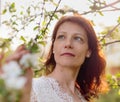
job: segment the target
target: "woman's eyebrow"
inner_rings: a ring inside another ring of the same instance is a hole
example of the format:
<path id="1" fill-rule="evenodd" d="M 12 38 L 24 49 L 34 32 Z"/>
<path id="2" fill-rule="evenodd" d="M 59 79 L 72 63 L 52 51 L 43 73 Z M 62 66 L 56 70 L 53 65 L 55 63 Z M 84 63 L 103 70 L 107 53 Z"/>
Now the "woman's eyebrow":
<path id="1" fill-rule="evenodd" d="M 64 31 L 59 31 L 56 33 L 65 33 L 66 35 L 66 32 Z"/>
<path id="2" fill-rule="evenodd" d="M 80 32 L 75 32 L 74 34 L 77 35 L 84 36 L 86 35 Z"/>

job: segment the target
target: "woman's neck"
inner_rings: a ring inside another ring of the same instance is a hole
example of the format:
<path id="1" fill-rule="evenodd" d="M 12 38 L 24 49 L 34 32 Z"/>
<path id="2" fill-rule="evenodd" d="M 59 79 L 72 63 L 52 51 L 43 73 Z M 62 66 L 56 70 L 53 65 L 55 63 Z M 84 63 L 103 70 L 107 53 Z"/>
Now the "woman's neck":
<path id="1" fill-rule="evenodd" d="M 66 67 L 56 66 L 52 73 L 47 76 L 52 77 L 55 79 L 59 82 L 61 86 L 68 90 L 69 90 L 74 93 L 75 91 L 75 84 L 76 80 L 79 70 L 79 68 L 70 68 Z"/>

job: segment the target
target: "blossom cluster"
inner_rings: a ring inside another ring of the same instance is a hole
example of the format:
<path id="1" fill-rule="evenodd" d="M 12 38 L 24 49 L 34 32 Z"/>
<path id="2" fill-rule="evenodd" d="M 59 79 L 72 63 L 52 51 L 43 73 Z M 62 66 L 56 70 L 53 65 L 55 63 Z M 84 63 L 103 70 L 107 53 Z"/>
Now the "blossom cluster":
<path id="1" fill-rule="evenodd" d="M 37 56 L 34 54 L 29 54 L 31 53 L 27 54 L 23 56 L 22 57 L 19 61 L 11 61 L 7 63 L 6 63 L 2 66 L 2 70 L 3 72 L 4 73 L 0 74 L 0 87 L 1 87 L 3 91 L 2 92 L 0 88 L 0 100 L 2 100 L 2 102 L 6 102 L 6 100 L 10 102 L 17 102 L 15 101 L 19 102 L 20 101 L 16 101 L 21 97 L 17 98 L 19 97 L 15 95 L 19 95 L 20 97 L 20 94 L 19 94 L 24 86 L 27 80 L 25 76 L 24 78 L 24 70 L 27 68 L 36 68 L 38 65 Z M 10 96 L 11 96 L 13 97 L 9 99 L 5 99 L 9 97 L 5 96 L 9 94 L 10 92 Z M 14 94 L 14 95 L 11 94 L 15 93 Z"/>

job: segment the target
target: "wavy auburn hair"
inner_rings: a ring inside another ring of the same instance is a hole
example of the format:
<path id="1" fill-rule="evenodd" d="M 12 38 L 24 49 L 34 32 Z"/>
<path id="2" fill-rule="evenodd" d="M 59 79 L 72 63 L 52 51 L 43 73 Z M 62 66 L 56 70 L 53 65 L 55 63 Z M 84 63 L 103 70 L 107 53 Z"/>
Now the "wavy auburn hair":
<path id="1" fill-rule="evenodd" d="M 96 36 L 96 34 L 92 26 L 92 25 L 89 20 L 86 19 L 80 15 L 74 15 L 72 16 L 65 16 L 60 19 L 57 23 L 53 31 L 52 39 L 52 43 L 51 48 L 48 55 L 47 59 L 45 63 L 46 68 L 52 68 L 53 71 L 55 69 L 56 63 L 54 59 L 53 48 L 53 46 L 56 36 L 58 30 L 62 23 L 63 24 L 65 22 L 71 22 L 80 25 L 86 32 L 88 40 L 88 46 L 92 53 L 91 54 L 90 58 L 86 58 L 80 69 L 77 77 L 76 82 L 80 87 L 80 91 L 82 95 L 83 95 L 85 99 L 89 101 L 91 97 L 97 97 L 98 94 L 100 90 L 102 82 L 102 77 L 105 73 L 105 69 L 106 63 L 104 58 L 100 53 L 100 46 Z"/>

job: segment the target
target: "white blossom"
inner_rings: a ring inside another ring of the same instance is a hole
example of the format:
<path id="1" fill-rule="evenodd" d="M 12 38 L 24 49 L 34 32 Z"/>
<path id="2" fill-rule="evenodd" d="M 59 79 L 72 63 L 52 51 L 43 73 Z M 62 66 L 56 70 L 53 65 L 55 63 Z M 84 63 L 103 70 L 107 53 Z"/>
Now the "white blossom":
<path id="1" fill-rule="evenodd" d="M 31 54 L 29 53 L 25 55 L 21 58 L 19 63 L 21 63 L 19 64 L 26 68 L 31 67 L 37 67 L 38 63 L 37 56 L 36 54 Z"/>
<path id="2" fill-rule="evenodd" d="M 16 77 L 21 75 L 22 74 L 22 70 L 18 63 L 15 61 L 10 61 L 10 62 L 6 64 L 2 67 L 3 73 L 4 71 L 3 76 L 6 77 Z"/>
<path id="3" fill-rule="evenodd" d="M 22 74 L 23 71 L 21 71 L 25 68 L 31 67 L 34 67 L 32 68 L 37 67 L 38 63 L 37 59 L 37 55 L 35 54 L 27 54 L 25 55 L 21 58 L 19 62 L 15 61 L 11 61 L 8 63 L 4 64 L 2 68 L 3 72 L 1 76 L 0 74 L 0 77 L 4 80 L 5 84 L 8 89 L 17 89 L 15 90 L 21 89 L 23 88 L 25 84 L 27 79 L 23 76 L 22 77 L 23 72 Z M 24 68 L 20 68 L 23 67 L 24 67 Z"/>
<path id="4" fill-rule="evenodd" d="M 24 77 L 10 77 L 12 78 L 8 78 L 5 80 L 5 84 L 8 88 L 13 89 L 18 89 L 18 90 L 23 88 L 26 82 L 26 78 Z"/>
<path id="5" fill-rule="evenodd" d="M 26 78 L 20 75 L 22 75 L 22 70 L 20 66 L 17 62 L 18 61 L 9 61 L 11 62 L 7 63 L 2 67 L 3 73 L 1 76 L 1 77 L 4 81 L 6 86 L 8 87 L 6 88 L 13 89 L 22 89 L 25 84 L 26 80 Z"/>

